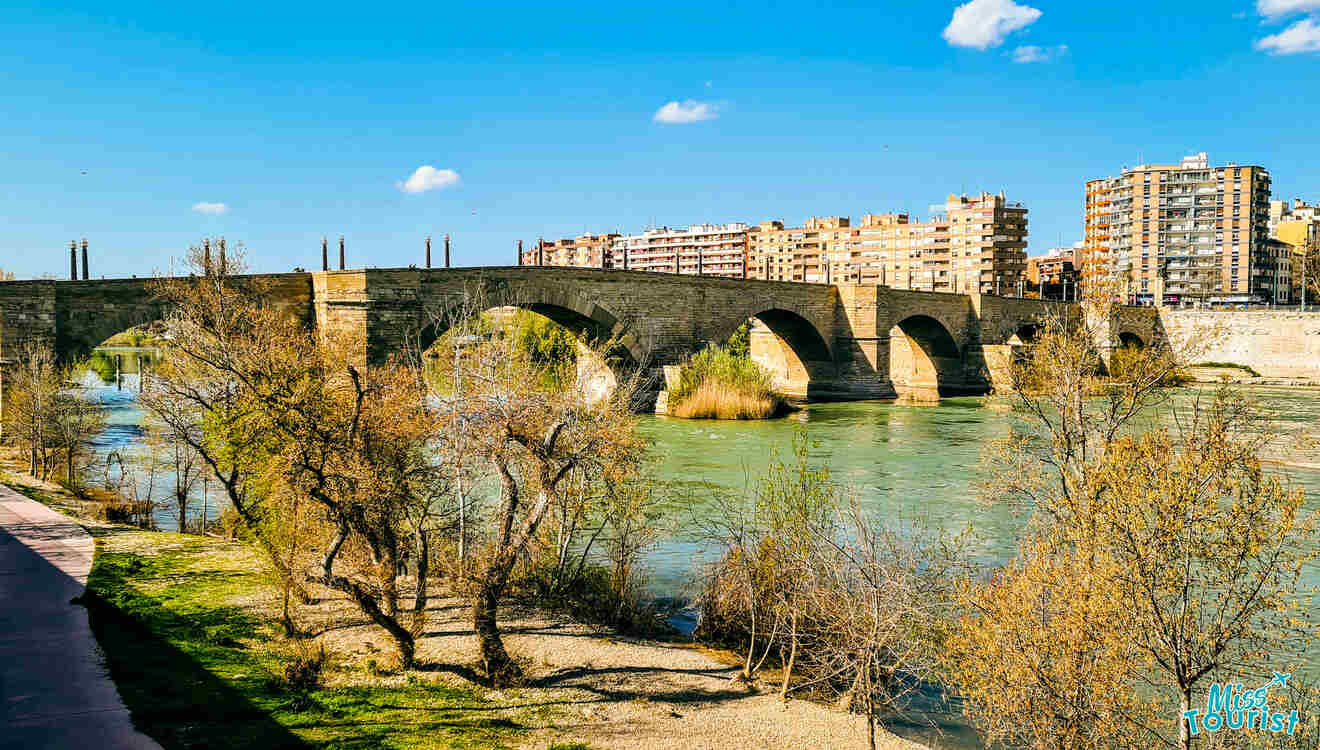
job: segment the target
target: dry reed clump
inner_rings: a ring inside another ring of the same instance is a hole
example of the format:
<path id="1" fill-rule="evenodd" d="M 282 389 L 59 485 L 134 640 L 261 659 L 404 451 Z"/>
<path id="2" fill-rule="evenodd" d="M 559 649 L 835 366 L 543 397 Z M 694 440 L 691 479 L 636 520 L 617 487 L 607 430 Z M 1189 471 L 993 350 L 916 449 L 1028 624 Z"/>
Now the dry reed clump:
<path id="1" fill-rule="evenodd" d="M 773 389 L 771 372 L 747 357 L 735 354 L 723 347 L 711 346 L 696 354 L 681 367 L 677 387 L 670 391 L 670 414 L 684 418 L 711 419 L 761 419 L 773 416 L 787 404 L 784 397 Z"/>
<path id="2" fill-rule="evenodd" d="M 784 403 L 776 394 L 765 392 L 749 392 L 717 382 L 708 382 L 700 384 L 693 393 L 672 409 L 673 415 L 681 418 L 735 420 L 762 419 L 774 416 Z"/>

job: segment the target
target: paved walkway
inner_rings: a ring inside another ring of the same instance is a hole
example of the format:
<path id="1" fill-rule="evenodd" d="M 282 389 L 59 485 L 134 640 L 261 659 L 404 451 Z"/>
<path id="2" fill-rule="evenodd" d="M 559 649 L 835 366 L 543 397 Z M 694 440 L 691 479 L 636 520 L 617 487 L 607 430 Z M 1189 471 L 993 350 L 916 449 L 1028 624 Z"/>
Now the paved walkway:
<path id="1" fill-rule="evenodd" d="M 67 517 L 0 485 L 0 748 L 108 748 L 134 750 L 161 750 L 158 744 L 132 727 L 128 712 L 107 673 L 89 624 L 86 609 L 69 601 L 82 593 L 92 564 L 93 541 L 86 531 Z"/>

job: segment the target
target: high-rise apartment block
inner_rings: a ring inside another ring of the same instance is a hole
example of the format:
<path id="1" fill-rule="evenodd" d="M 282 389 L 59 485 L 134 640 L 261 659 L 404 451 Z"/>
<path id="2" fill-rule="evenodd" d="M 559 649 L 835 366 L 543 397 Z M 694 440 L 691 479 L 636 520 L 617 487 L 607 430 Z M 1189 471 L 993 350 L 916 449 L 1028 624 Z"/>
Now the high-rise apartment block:
<path id="1" fill-rule="evenodd" d="M 1027 209 L 998 195 L 983 193 L 973 197 L 950 195 L 945 204 L 945 213 L 924 222 L 913 222 L 908 213 L 866 214 L 856 226 L 849 217 L 812 217 L 800 227 L 785 227 L 782 221 L 763 222 L 749 231 L 748 274 L 755 278 L 816 283 L 881 284 L 896 288 L 947 292 L 1016 294 L 1026 266 Z"/>
<path id="2" fill-rule="evenodd" d="M 1112 275 L 1116 288 L 1112 291 L 1137 302 L 1152 302 L 1162 292 L 1165 301 L 1178 302 L 1186 298 L 1223 303 L 1287 301 L 1283 278 L 1290 274 L 1276 247 L 1269 241 L 1270 173 L 1262 167 L 1233 164 L 1212 167 L 1203 152 L 1174 165 L 1144 165 L 1123 169 L 1119 175 L 1087 181 L 1085 197 L 1085 241 L 1083 257 L 1083 292 L 1092 293 L 1101 288 L 1100 280 Z"/>
<path id="3" fill-rule="evenodd" d="M 866 214 L 856 226 L 845 216 L 809 218 L 801 227 L 786 227 L 783 221 L 767 221 L 751 228 L 742 223 L 695 224 L 685 229 L 659 227 L 634 235 L 585 235 L 572 240 L 541 242 L 520 254 L 524 265 L 559 265 L 814 283 L 881 284 L 896 288 L 964 293 L 1021 294 L 1026 264 L 1027 209 L 998 195 L 983 193 L 973 197 L 949 195 L 942 214 L 923 222 L 913 222 L 907 213 Z"/>
<path id="4" fill-rule="evenodd" d="M 747 225 L 742 223 L 698 224 L 684 229 L 661 227 L 650 229 L 635 235 L 608 234 L 580 236 L 576 238 L 553 241 L 540 240 L 530 248 L 521 251 L 521 264 L 535 266 L 564 266 L 746 278 Z"/>
<path id="5" fill-rule="evenodd" d="M 800 227 L 785 227 L 784 221 L 767 221 L 749 229 L 748 246 L 749 277 L 764 280 L 794 281 L 808 283 L 857 283 L 860 270 L 856 255 L 856 232 L 851 228 L 849 217 L 811 217 Z"/>
<path id="6" fill-rule="evenodd" d="M 747 224 L 738 222 L 723 224 L 695 224 L 683 229 L 664 227 L 648 229 L 641 234 L 617 236 L 612 241 L 613 268 L 624 270 L 662 272 L 691 275 L 705 275 L 747 279 Z"/>

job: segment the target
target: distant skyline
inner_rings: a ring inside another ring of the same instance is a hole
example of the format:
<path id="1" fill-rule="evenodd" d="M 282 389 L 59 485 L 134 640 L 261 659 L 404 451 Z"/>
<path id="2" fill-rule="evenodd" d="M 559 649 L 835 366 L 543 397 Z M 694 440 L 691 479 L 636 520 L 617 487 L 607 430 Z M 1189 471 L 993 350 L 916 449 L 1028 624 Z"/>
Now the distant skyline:
<path id="1" fill-rule="evenodd" d="M 456 265 L 510 264 L 515 241 L 708 222 L 783 220 L 796 226 L 808 217 L 906 211 L 923 218 L 950 193 L 1001 192 L 1029 207 L 1029 254 L 1081 240 L 1085 181 L 1140 163 L 1176 163 L 1187 154 L 1206 150 L 1214 163 L 1260 164 L 1272 172 L 1274 199 L 1320 198 L 1315 122 L 1320 121 L 1320 0 L 1185 0 L 1119 6 L 1032 0 L 907 3 L 764 2 L 632 4 L 453 3 L 363 8 L 360 4 L 187 6 L 153 2 L 48 5 L 0 1 L 0 153 L 0 267 L 22 278 L 66 274 L 68 241 L 88 237 L 94 276 L 150 275 L 208 235 L 245 243 L 257 272 L 320 267 L 320 237 L 347 237 L 349 266 L 405 266 L 423 261 L 423 238 L 451 234 Z"/>

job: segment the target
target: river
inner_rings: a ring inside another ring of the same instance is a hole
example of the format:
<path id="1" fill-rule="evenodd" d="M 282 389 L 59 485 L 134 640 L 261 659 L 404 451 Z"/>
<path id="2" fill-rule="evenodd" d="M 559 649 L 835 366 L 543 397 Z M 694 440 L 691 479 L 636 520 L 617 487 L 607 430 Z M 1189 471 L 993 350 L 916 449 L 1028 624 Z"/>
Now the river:
<path id="1" fill-rule="evenodd" d="M 972 527 L 970 555 L 990 565 L 1012 556 L 1026 519 L 1005 504 L 987 504 L 981 500 L 976 485 L 983 448 L 989 440 L 1006 435 L 1018 418 L 1006 409 L 988 407 L 982 398 L 945 399 L 937 406 L 914 406 L 877 402 L 813 404 L 783 419 L 747 422 L 692 421 L 658 416 L 644 416 L 640 430 L 654 442 L 655 477 L 670 484 L 679 497 L 701 498 L 712 492 L 742 493 L 763 474 L 775 450 L 790 460 L 794 433 L 803 429 L 811 443 L 811 461 L 830 467 L 832 479 L 846 487 L 880 523 L 922 518 L 953 532 Z M 1320 450 L 1297 439 L 1305 433 L 1320 439 L 1320 390 L 1251 388 L 1251 393 L 1276 414 L 1285 437 L 1269 452 L 1270 468 L 1306 490 L 1308 509 L 1320 508 Z M 652 591 L 658 596 L 693 596 L 703 564 L 720 553 L 691 534 L 690 507 L 675 510 L 676 528 L 647 559 Z M 141 411 L 134 402 L 135 375 L 126 375 L 123 391 L 94 383 L 89 388 L 108 407 L 108 427 L 96 443 L 97 453 L 132 452 L 141 442 Z M 937 741 L 941 746 L 976 747 L 972 734 L 954 717 L 940 719 L 948 734 Z M 1320 586 L 1320 567 L 1313 566 L 1304 577 L 1303 587 Z M 1180 390 L 1174 402 L 1185 405 L 1203 389 Z M 174 527 L 167 510 L 160 511 L 157 519 L 163 528 Z M 1320 673 L 1319 653 L 1306 671 Z M 932 739 L 916 732 L 914 739 Z"/>

